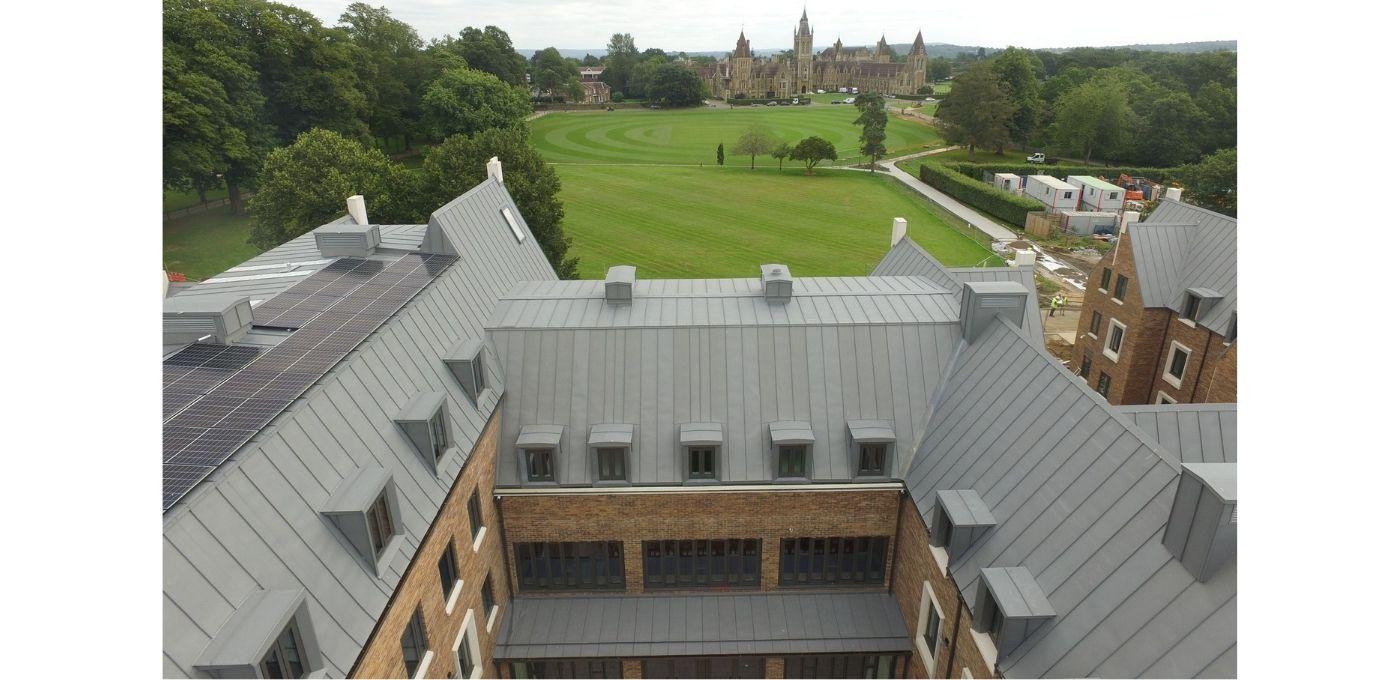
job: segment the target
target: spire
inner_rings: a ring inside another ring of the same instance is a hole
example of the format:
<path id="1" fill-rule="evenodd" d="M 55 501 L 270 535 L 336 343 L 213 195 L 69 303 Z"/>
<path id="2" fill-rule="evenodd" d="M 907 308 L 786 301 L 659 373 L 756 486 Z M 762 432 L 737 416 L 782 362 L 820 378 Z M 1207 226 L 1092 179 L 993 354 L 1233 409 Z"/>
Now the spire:
<path id="1" fill-rule="evenodd" d="M 811 36 L 811 31 L 805 7 L 800 21 L 799 26 L 796 32 L 798 36 L 805 37 Z"/>
<path id="2" fill-rule="evenodd" d="M 911 49 L 911 54 L 922 54 L 926 52 L 921 29 L 920 29 L 917 34 Z"/>

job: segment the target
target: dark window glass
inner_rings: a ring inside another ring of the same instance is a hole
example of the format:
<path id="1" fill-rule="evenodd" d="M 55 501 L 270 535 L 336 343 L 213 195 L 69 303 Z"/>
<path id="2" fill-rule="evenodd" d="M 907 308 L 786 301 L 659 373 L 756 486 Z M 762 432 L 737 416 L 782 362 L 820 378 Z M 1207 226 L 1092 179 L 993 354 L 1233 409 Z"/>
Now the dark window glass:
<path id="1" fill-rule="evenodd" d="M 511 664 L 511 677 L 522 680 L 562 678 L 619 679 L 623 677 L 621 659 L 551 659 L 539 661 L 520 661 Z"/>
<path id="2" fill-rule="evenodd" d="M 706 656 L 704 657 L 677 657 L 644 659 L 643 664 L 643 678 L 677 679 L 684 678 L 764 678 L 765 657 L 732 657 Z"/>
<path id="3" fill-rule="evenodd" d="M 1065 191 L 1064 194 L 1063 198 L 1068 199 L 1072 198 L 1073 196 L 1073 192 L 1071 191 Z"/>
<path id="4" fill-rule="evenodd" d="M 416 609 L 401 636 L 401 646 L 407 674 L 405 677 L 413 677 L 427 650 L 427 640 L 420 606 Z"/>
<path id="5" fill-rule="evenodd" d="M 1098 335 L 1100 331 L 1102 319 L 1100 312 L 1094 311 L 1091 316 L 1090 333 Z"/>
<path id="6" fill-rule="evenodd" d="M 626 481 L 626 448 L 609 447 L 597 449 L 599 479 L 603 481 Z"/>
<path id="7" fill-rule="evenodd" d="M 450 445 L 445 418 L 442 411 L 438 411 L 430 420 L 431 428 L 431 443 L 434 461 L 440 461 L 443 456 Z"/>
<path id="8" fill-rule="evenodd" d="M 835 538 L 798 538 L 784 539 L 780 546 L 779 573 L 779 586 L 798 587 L 810 585 L 875 585 L 884 583 L 885 574 L 887 539 L 883 537 L 839 537 Z"/>
<path id="9" fill-rule="evenodd" d="M 305 672 L 299 632 L 293 619 L 274 642 L 261 662 L 264 678 L 302 678 Z"/>
<path id="10" fill-rule="evenodd" d="M 1201 299 L 1194 295 L 1188 294 L 1185 308 L 1182 314 L 1182 318 L 1189 320 L 1194 322 L 1197 318 L 1199 311 Z"/>
<path id="11" fill-rule="evenodd" d="M 1224 342 L 1228 343 L 1232 343 L 1236 341 L 1237 331 L 1237 316 L 1232 314 L 1231 320 L 1227 329 Z"/>
<path id="12" fill-rule="evenodd" d="M 482 363 L 483 355 L 479 354 L 476 360 L 472 362 L 472 368 L 474 383 L 474 387 L 477 397 L 483 391 L 486 385 L 484 377 L 484 373 Z"/>
<path id="13" fill-rule="evenodd" d="M 784 678 L 869 678 L 890 679 L 904 677 L 906 654 L 832 654 L 820 655 L 790 656 L 785 658 Z"/>
<path id="14" fill-rule="evenodd" d="M 470 653 L 469 646 L 469 636 L 464 635 L 460 645 L 458 646 L 457 655 L 461 678 L 470 678 L 474 671 L 475 665 Z"/>
<path id="15" fill-rule="evenodd" d="M 388 542 L 394 533 L 391 515 L 387 497 L 387 489 L 385 489 L 371 506 L 367 514 L 372 547 L 376 558 L 381 555 Z"/>
<path id="16" fill-rule="evenodd" d="M 718 540 L 695 540 L 647 541 L 643 543 L 644 569 L 643 583 L 646 589 L 689 588 L 721 589 L 756 587 L 759 583 L 760 539 L 732 539 Z"/>
<path id="17" fill-rule="evenodd" d="M 1173 377 L 1178 379 L 1183 378 L 1185 367 L 1190 353 L 1175 347 L 1173 351 L 1169 368 L 1169 374 Z"/>
<path id="18" fill-rule="evenodd" d="M 1091 372 L 1092 364 L 1091 357 L 1087 352 L 1083 359 L 1080 370 L 1080 376 L 1085 378 L 1087 380 Z"/>
<path id="19" fill-rule="evenodd" d="M 707 446 L 705 447 L 690 447 L 689 452 L 689 479 L 716 479 L 715 464 L 715 447 Z"/>
<path id="20" fill-rule="evenodd" d="M 1110 386 L 1110 376 L 1105 372 L 1101 371 L 1099 377 L 1097 388 L 1097 391 L 1107 399 Z"/>
<path id="21" fill-rule="evenodd" d="M 1121 346 L 1124 335 L 1124 331 L 1123 327 L 1117 325 L 1113 325 L 1110 331 L 1109 345 L 1108 349 L 1113 352 L 1117 353 L 1121 350 Z"/>
<path id="22" fill-rule="evenodd" d="M 1121 301 L 1125 299 L 1128 282 L 1128 278 L 1121 274 L 1119 274 L 1114 289 L 1113 298 Z"/>
<path id="23" fill-rule="evenodd" d="M 478 491 L 474 490 L 469 499 L 468 504 L 468 510 L 471 534 L 474 541 L 478 533 L 484 526 Z"/>
<path id="24" fill-rule="evenodd" d="M 1112 271 L 1106 267 L 1101 274 L 1101 280 L 1099 286 L 1100 289 L 1107 291 L 1111 281 Z"/>
<path id="25" fill-rule="evenodd" d="M 991 636 L 994 643 L 999 642 L 999 638 L 1002 631 L 1003 623 L 1003 614 L 993 601 L 989 605 L 991 608 L 987 633 Z"/>
<path id="26" fill-rule="evenodd" d="M 859 449 L 859 455 L 858 476 L 885 476 L 885 462 L 887 447 L 886 443 L 861 443 Z"/>
<path id="27" fill-rule="evenodd" d="M 625 586 L 621 542 L 593 542 L 559 543 L 532 542 L 515 544 L 517 579 L 521 590 L 622 590 Z"/>
<path id="28" fill-rule="evenodd" d="M 483 616 L 489 616 L 495 606 L 493 585 L 491 575 L 488 573 L 485 577 L 481 590 L 482 608 Z"/>
<path id="29" fill-rule="evenodd" d="M 439 560 L 438 565 L 445 600 L 449 598 L 459 576 L 455 547 L 455 541 L 450 540 Z"/>
<path id="30" fill-rule="evenodd" d="M 788 478 L 806 477 L 806 446 L 800 445 L 781 445 L 779 449 L 779 477 Z"/>
<path id="31" fill-rule="evenodd" d="M 937 639 L 941 620 L 936 609 L 930 601 L 928 612 L 928 619 L 924 629 L 922 632 L 924 640 L 931 654 L 936 653 L 937 647 Z"/>
<path id="32" fill-rule="evenodd" d="M 553 449 L 527 449 L 525 453 L 526 459 L 528 481 L 554 481 L 554 475 L 552 463 Z"/>
<path id="33" fill-rule="evenodd" d="M 953 526 L 950 518 L 940 508 L 938 520 L 934 534 L 934 540 L 933 544 L 937 547 L 946 547 L 950 540 L 953 530 Z"/>

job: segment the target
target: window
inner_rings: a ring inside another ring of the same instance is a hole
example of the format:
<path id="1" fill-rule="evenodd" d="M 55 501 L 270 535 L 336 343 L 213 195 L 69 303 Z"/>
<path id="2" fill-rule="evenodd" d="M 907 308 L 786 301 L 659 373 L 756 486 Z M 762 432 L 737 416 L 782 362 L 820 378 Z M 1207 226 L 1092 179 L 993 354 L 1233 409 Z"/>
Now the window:
<path id="1" fill-rule="evenodd" d="M 490 617 L 492 612 L 495 608 L 494 593 L 493 585 L 491 576 L 489 573 L 485 576 L 481 590 L 482 610 L 485 616 Z"/>
<path id="2" fill-rule="evenodd" d="M 294 618 L 273 643 L 261 661 L 264 678 L 302 678 L 305 672 L 303 660 L 304 654 L 300 637 Z"/>
<path id="3" fill-rule="evenodd" d="M 687 540 L 649 541 L 643 542 L 644 568 L 644 585 L 646 589 L 687 588 L 721 589 L 758 587 L 760 580 L 761 539 L 710 539 L 706 540 Z"/>
<path id="4" fill-rule="evenodd" d="M 1087 380 L 1091 373 L 1092 365 L 1091 355 L 1086 352 L 1081 364 L 1079 375 Z"/>
<path id="5" fill-rule="evenodd" d="M 941 623 L 941 619 L 936 608 L 930 603 L 927 613 L 927 620 L 922 631 L 922 637 L 931 654 L 934 654 L 938 648 L 938 639 Z"/>
<path id="6" fill-rule="evenodd" d="M 715 457 L 716 453 L 715 447 L 711 446 L 689 447 L 689 479 L 716 479 Z"/>
<path id="7" fill-rule="evenodd" d="M 366 514 L 370 530 L 371 545 L 376 559 L 382 554 L 384 549 L 394 534 L 393 523 L 388 501 L 388 492 L 386 488 L 379 495 Z"/>
<path id="8" fill-rule="evenodd" d="M 781 543 L 779 585 L 786 587 L 841 585 L 879 585 L 884 583 L 887 541 L 885 537 L 824 537 L 820 538 L 786 538 Z"/>
<path id="9" fill-rule="evenodd" d="M 519 243 L 525 241 L 525 236 L 521 228 L 518 224 L 509 208 L 502 208 L 501 212 L 506 222 Z"/>
<path id="10" fill-rule="evenodd" d="M 739 657 L 702 656 L 704 657 L 679 657 L 646 659 L 643 663 L 643 678 L 673 679 L 694 678 L 704 679 L 715 678 L 736 678 L 743 679 L 764 677 L 765 658 L 760 656 Z"/>
<path id="11" fill-rule="evenodd" d="M 1096 337 L 1100 331 L 1102 319 L 1101 313 L 1097 311 L 1093 311 L 1091 317 L 1091 321 L 1089 329 L 1089 334 Z"/>
<path id="12" fill-rule="evenodd" d="M 1110 192 L 1108 197 L 1110 200 L 1114 200 L 1118 198 L 1118 194 L 1115 190 L 1115 192 Z"/>
<path id="13" fill-rule="evenodd" d="M 457 660 L 459 677 L 464 678 L 470 678 L 475 670 L 475 665 L 469 647 L 469 635 L 464 635 L 460 643 L 457 648 Z"/>
<path id="14" fill-rule="evenodd" d="M 474 383 L 474 396 L 479 397 L 486 385 L 482 360 L 480 353 L 475 360 L 471 362 L 471 366 Z"/>
<path id="15" fill-rule="evenodd" d="M 1128 278 L 1120 273 L 1118 276 L 1115 286 L 1113 295 L 1113 299 L 1122 302 L 1125 298 L 1128 282 Z"/>
<path id="16" fill-rule="evenodd" d="M 401 636 L 401 644 L 403 656 L 407 673 L 405 677 L 413 678 L 427 651 L 428 645 L 422 616 L 421 607 L 415 609 L 411 618 Z"/>
<path id="17" fill-rule="evenodd" d="M 1224 338 L 1224 344 L 1231 344 L 1236 341 L 1237 329 L 1237 318 L 1236 314 L 1232 313 L 1231 319 Z"/>
<path id="18" fill-rule="evenodd" d="M 785 657 L 784 670 L 784 678 L 867 678 L 888 679 L 905 677 L 906 658 L 905 654 L 832 654 L 830 655 L 809 655 Z"/>
<path id="19" fill-rule="evenodd" d="M 1173 404 L 1177 403 L 1175 399 L 1172 398 L 1164 392 L 1159 391 L 1158 395 L 1158 399 L 1157 403 L 1161 405 L 1169 404 Z"/>
<path id="20" fill-rule="evenodd" d="M 1065 191 L 1063 197 L 1065 199 L 1069 199 L 1073 198 L 1073 192 L 1071 191 Z"/>
<path id="21" fill-rule="evenodd" d="M 799 478 L 807 476 L 806 467 L 806 457 L 807 447 L 803 445 L 781 445 L 778 452 L 779 478 Z"/>
<path id="22" fill-rule="evenodd" d="M 1103 354 L 1116 362 L 1119 358 L 1122 345 L 1125 335 L 1126 327 L 1120 322 L 1115 319 L 1110 319 L 1110 325 L 1109 336 L 1104 348 Z"/>
<path id="23" fill-rule="evenodd" d="M 450 598 L 459 577 L 458 566 L 455 551 L 455 541 L 450 540 L 439 560 L 438 567 L 445 601 Z"/>
<path id="24" fill-rule="evenodd" d="M 621 542 L 586 542 L 552 543 L 536 542 L 515 544 L 517 579 L 521 590 L 623 590 L 625 585 Z"/>
<path id="25" fill-rule="evenodd" d="M 471 535 L 474 542 L 485 527 L 484 525 L 478 490 L 473 490 L 468 502 L 468 512 Z"/>
<path id="26" fill-rule="evenodd" d="M 1201 302 L 1201 298 L 1196 295 L 1188 293 L 1186 302 L 1181 317 L 1184 320 L 1194 324 L 1200 311 Z"/>
<path id="27" fill-rule="evenodd" d="M 597 448 L 598 466 L 598 477 L 600 481 L 626 481 L 626 449 L 618 447 Z"/>
<path id="28" fill-rule="evenodd" d="M 515 662 L 511 664 L 511 677 L 520 680 L 559 678 L 618 679 L 623 678 L 621 659 L 551 659 L 549 660 Z"/>
<path id="29" fill-rule="evenodd" d="M 998 643 L 1001 637 L 1004 619 L 1003 615 L 998 606 L 994 602 L 989 602 L 990 609 L 989 622 L 986 632 L 991 636 L 994 645 Z"/>
<path id="30" fill-rule="evenodd" d="M 1097 392 L 1100 393 L 1103 397 L 1108 398 L 1108 395 L 1110 387 L 1110 376 L 1105 372 L 1101 371 L 1098 379 Z"/>
<path id="31" fill-rule="evenodd" d="M 1107 292 L 1110 282 L 1111 282 L 1112 272 L 1109 268 L 1105 268 L 1102 273 L 1099 288 L 1102 292 Z"/>
<path id="32" fill-rule="evenodd" d="M 858 476 L 886 476 L 885 464 L 887 444 L 883 443 L 861 443 L 859 449 Z"/>
<path id="33" fill-rule="evenodd" d="M 415 394 L 395 417 L 395 422 L 425 463 L 441 475 L 446 452 L 452 447 L 452 433 L 447 411 L 447 393 L 440 391 L 426 391 Z"/>
<path id="34" fill-rule="evenodd" d="M 448 435 L 443 411 L 440 410 L 430 418 L 430 444 L 434 462 L 440 462 L 450 445 L 450 441 Z"/>
<path id="35" fill-rule="evenodd" d="M 525 452 L 528 482 L 550 482 L 555 480 L 552 462 L 553 449 L 527 449 Z"/>
<path id="36" fill-rule="evenodd" d="M 1172 347 L 1163 377 L 1165 381 L 1175 387 L 1180 388 L 1190 354 L 1190 350 L 1173 340 Z"/>

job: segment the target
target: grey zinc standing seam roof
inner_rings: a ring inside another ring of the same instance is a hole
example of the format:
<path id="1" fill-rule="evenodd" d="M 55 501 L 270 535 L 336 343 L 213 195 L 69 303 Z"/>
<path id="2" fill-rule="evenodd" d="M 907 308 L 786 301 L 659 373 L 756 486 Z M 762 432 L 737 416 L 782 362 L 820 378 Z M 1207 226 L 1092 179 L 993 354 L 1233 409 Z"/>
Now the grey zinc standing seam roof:
<path id="1" fill-rule="evenodd" d="M 525 597 L 514 599 L 503 623 L 493 655 L 498 659 L 582 658 L 652 656 L 903 652 L 909 649 L 909 635 L 896 600 L 886 592 L 835 593 L 755 592 L 664 596 L 593 596 Z"/>
<path id="2" fill-rule="evenodd" d="M 1166 405 L 1138 405 L 1117 407 L 1119 411 L 1133 418 L 1137 426 L 1183 463 L 1235 463 L 1237 448 L 1237 404 L 1170 404 Z"/>
<path id="3" fill-rule="evenodd" d="M 502 185 L 489 179 L 434 213 L 431 218 L 454 242 L 461 257 L 203 482 L 163 515 L 163 676 L 196 676 L 195 662 L 237 610 L 260 590 L 303 591 L 325 668 L 330 677 L 347 675 L 461 466 L 501 396 L 502 375 L 491 369 L 480 409 L 473 405 L 440 358 L 466 335 L 481 334 L 497 297 L 521 279 L 551 279 L 555 275 L 532 236 L 518 243 L 500 215 L 502 207 L 518 213 Z M 405 535 L 392 546 L 384 577 L 378 576 L 319 513 L 345 479 L 369 467 L 383 468 L 394 480 Z M 392 420 L 416 393 L 427 390 L 447 392 L 451 425 L 458 448 L 441 477 L 430 470 Z M 301 237 L 263 258 L 317 259 L 313 241 Z M 382 230 L 407 243 L 422 238 L 423 226 Z M 179 294 L 200 294 L 200 290 L 203 283 Z"/>
<path id="4" fill-rule="evenodd" d="M 1237 220 L 1200 207 L 1173 200 L 1163 200 L 1144 222 L 1129 226 L 1134 262 L 1145 307 L 1167 307 L 1180 312 L 1184 302 L 1184 292 L 1194 288 L 1209 289 L 1221 294 L 1222 298 L 1209 304 L 1198 317 L 1198 323 L 1218 334 L 1226 334 L 1236 308 L 1237 250 Z"/>
<path id="5" fill-rule="evenodd" d="M 1010 281 L 1020 283 L 1029 291 L 1025 316 L 1025 334 L 1035 343 L 1043 348 L 1044 332 L 1036 289 L 1034 267 L 981 267 L 947 268 L 906 235 L 892 247 L 872 271 L 872 277 L 899 276 L 922 276 L 952 293 L 955 306 L 960 304 L 962 283 L 978 281 Z"/>
<path id="6" fill-rule="evenodd" d="M 1161 536 L 1172 505 L 1180 468 L 1177 457 L 1152 440 L 1128 415 L 1110 406 L 1048 355 L 1033 346 L 1004 320 L 998 319 L 960 353 L 949 374 L 905 482 L 926 521 L 931 517 L 937 492 L 947 489 L 975 489 L 997 520 L 997 525 L 952 563 L 949 570 L 968 602 L 974 602 L 982 568 L 1025 566 L 1047 598 L 1056 615 L 998 664 L 1005 677 L 1231 677 L 1235 674 L 1236 565 L 1232 559 L 1206 583 L 1198 582 L 1164 547 Z"/>

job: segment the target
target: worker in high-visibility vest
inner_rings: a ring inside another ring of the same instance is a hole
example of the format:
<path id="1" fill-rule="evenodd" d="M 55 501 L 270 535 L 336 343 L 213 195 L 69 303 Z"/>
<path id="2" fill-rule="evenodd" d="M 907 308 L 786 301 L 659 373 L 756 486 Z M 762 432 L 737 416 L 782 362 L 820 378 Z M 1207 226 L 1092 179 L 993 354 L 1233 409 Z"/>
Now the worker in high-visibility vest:
<path id="1" fill-rule="evenodd" d="M 1055 313 L 1065 302 L 1065 298 L 1061 295 L 1058 294 L 1051 298 L 1049 317 L 1054 317 Z"/>

